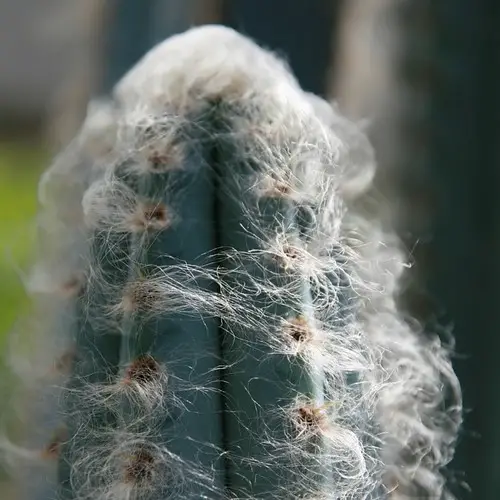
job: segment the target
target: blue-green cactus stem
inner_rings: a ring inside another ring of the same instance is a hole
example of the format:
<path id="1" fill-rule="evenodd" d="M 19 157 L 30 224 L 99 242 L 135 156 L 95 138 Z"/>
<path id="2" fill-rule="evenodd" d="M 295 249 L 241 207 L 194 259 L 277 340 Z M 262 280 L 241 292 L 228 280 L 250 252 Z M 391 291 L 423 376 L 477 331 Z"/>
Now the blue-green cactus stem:
<path id="1" fill-rule="evenodd" d="M 161 290 L 148 290 L 150 275 L 161 268 L 165 272 L 202 265 L 209 266 L 207 256 L 216 246 L 213 173 L 208 162 L 209 156 L 204 129 L 195 119 L 190 124 L 177 131 L 173 140 L 179 153 L 176 158 L 159 152 L 150 158 L 150 171 L 138 174 L 134 183 L 137 195 L 155 212 L 152 216 L 165 223 L 161 230 L 147 230 L 131 238 L 129 287 L 139 286 L 143 290 L 134 296 L 138 313 L 127 314 L 122 323 L 124 339 L 122 347 L 121 364 L 125 369 L 142 357 L 149 356 L 157 363 L 166 384 L 164 398 L 160 403 L 160 427 L 155 442 L 165 446 L 186 465 L 184 491 L 188 498 L 199 498 L 211 490 L 222 491 L 224 484 L 223 462 L 220 458 L 222 451 L 221 399 L 219 381 L 220 348 L 217 318 L 207 316 L 193 308 L 191 312 L 170 311 L 167 302 L 163 311 L 148 312 L 148 304 L 154 307 L 155 293 L 161 297 Z M 215 283 L 202 278 L 193 278 L 188 271 L 177 278 L 188 282 L 198 292 L 217 294 Z M 173 494 L 167 481 L 157 493 L 161 498 Z M 131 414 L 133 419 L 141 409 L 136 407 Z M 195 470 L 200 473 L 189 475 L 189 470 Z M 133 404 L 142 405 L 140 399 Z M 145 424 L 139 420 L 138 428 Z"/>
<path id="2" fill-rule="evenodd" d="M 307 443 L 301 442 L 300 429 L 308 409 L 319 408 L 323 403 L 323 374 L 320 366 L 306 366 L 302 359 L 277 352 L 275 339 L 269 337 L 282 335 L 288 324 L 291 343 L 304 340 L 292 334 L 299 329 L 304 336 L 314 325 L 311 295 L 307 279 L 302 278 L 299 270 L 287 267 L 286 245 L 291 253 L 300 242 L 295 203 L 277 189 L 276 195 L 257 194 L 252 188 L 259 179 L 271 173 L 265 164 L 259 164 L 258 150 L 252 159 L 245 158 L 238 142 L 232 142 L 230 128 L 220 134 L 217 159 L 218 187 L 218 227 L 221 248 L 229 248 L 229 257 L 222 263 L 228 270 L 231 293 L 241 297 L 243 314 L 223 325 L 223 357 L 227 369 L 224 375 L 224 386 L 226 399 L 225 418 L 225 439 L 229 454 L 229 490 L 236 495 L 252 494 L 259 498 L 281 498 L 286 491 L 295 496 L 320 486 L 326 476 L 321 469 L 321 447 L 316 436 Z M 287 240 L 274 254 L 270 246 L 275 238 L 282 236 Z M 250 137 L 247 129 L 243 135 Z"/>

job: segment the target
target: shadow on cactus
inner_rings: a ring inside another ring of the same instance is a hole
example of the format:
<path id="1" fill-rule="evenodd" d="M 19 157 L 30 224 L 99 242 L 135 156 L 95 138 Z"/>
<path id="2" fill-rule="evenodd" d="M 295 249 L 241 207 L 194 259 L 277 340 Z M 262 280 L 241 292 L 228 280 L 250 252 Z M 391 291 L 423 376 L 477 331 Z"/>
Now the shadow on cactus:
<path id="1" fill-rule="evenodd" d="M 362 133 L 320 98 L 304 93 L 281 61 L 229 29 L 211 26 L 190 30 L 157 46 L 116 86 L 111 102 L 93 104 L 79 136 L 56 160 L 41 180 L 40 258 L 29 281 L 38 308 L 27 326 L 36 360 L 27 365 L 27 351 L 10 352 L 11 367 L 27 385 L 19 397 L 26 432 L 21 444 L 4 438 L 5 457 L 29 499 L 295 499 L 436 498 L 446 494 L 441 469 L 450 460 L 461 417 L 460 390 L 444 347 L 410 327 L 396 308 L 395 297 L 405 262 L 395 240 L 353 211 L 352 202 L 370 185 L 374 167 L 372 151 Z"/>

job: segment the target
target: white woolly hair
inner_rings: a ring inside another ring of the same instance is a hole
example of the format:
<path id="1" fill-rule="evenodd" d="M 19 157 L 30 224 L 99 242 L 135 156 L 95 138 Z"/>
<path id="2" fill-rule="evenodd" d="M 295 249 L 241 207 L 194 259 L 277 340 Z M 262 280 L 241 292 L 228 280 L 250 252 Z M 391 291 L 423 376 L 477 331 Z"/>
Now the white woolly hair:
<path id="1" fill-rule="evenodd" d="M 68 361 L 78 356 L 74 308 L 79 296 L 85 317 L 103 331 L 128 336 L 126 325 L 162 316 L 166 311 L 188 316 L 220 318 L 234 341 L 266 346 L 266 354 L 254 366 L 277 358 L 298 359 L 309 378 L 322 377 L 321 394 L 296 396 L 274 406 L 261 408 L 263 466 L 280 471 L 280 464 L 311 464 L 316 476 L 301 469 L 294 484 L 281 483 L 264 498 L 342 499 L 391 498 L 440 498 L 448 495 L 442 469 L 450 461 L 461 422 L 461 394 L 447 348 L 400 312 L 396 304 L 399 280 L 407 262 L 395 236 L 355 212 L 350 203 L 369 187 L 375 171 L 374 154 L 363 132 L 320 98 L 303 92 L 283 62 L 231 29 L 207 25 L 173 37 L 153 49 L 117 85 L 112 102 L 93 103 L 80 133 L 43 177 L 40 188 L 41 258 L 27 284 L 39 304 L 35 321 L 26 323 L 37 346 L 29 353 L 24 342 L 11 342 L 11 367 L 27 386 L 21 397 L 42 391 L 60 409 L 52 411 L 75 427 L 82 447 L 73 447 L 70 465 L 74 499 L 123 500 L 158 498 L 194 499 L 192 487 L 204 492 L 195 498 L 257 498 L 250 492 L 243 497 L 215 488 L 211 471 L 177 457 L 159 437 L 158 424 L 169 406 L 188 413 L 191 391 L 208 393 L 214 390 L 198 380 L 176 380 L 171 367 L 149 357 L 136 362 L 141 368 L 128 364 L 121 373 L 95 383 L 84 380 L 65 389 Z M 246 252 L 232 248 L 216 249 L 199 265 L 181 261 L 169 266 L 151 268 L 128 283 L 113 283 L 95 260 L 99 251 L 119 259 L 121 244 L 132 237 L 138 248 L 120 266 L 132 266 L 151 235 L 183 223 L 176 210 L 177 185 L 165 185 L 167 204 L 149 203 L 126 179 L 141 179 L 174 169 L 182 172 L 187 148 L 185 126 L 205 127 L 201 119 L 217 101 L 230 132 L 213 133 L 211 140 L 231 141 L 241 163 L 259 165 L 253 177 L 234 179 L 239 191 L 227 194 L 239 202 L 246 219 L 245 230 L 257 244 Z M 262 198 L 282 200 L 301 206 L 309 220 L 306 237 L 301 237 L 277 216 L 272 227 L 264 225 L 255 207 Z M 47 458 L 46 447 L 34 452 L 28 435 L 26 450 L 5 438 L 1 442 L 9 464 Z M 106 407 L 118 420 L 118 428 L 99 431 L 91 428 L 88 415 Z M 250 298 L 257 295 L 289 311 L 284 317 L 263 309 Z M 47 432 L 54 419 L 40 419 L 40 410 L 30 411 L 26 429 L 38 424 Z M 228 457 L 248 468 L 258 459 L 254 457 Z M 83 409 L 66 409 L 65 398 L 78 398 Z M 120 414 L 125 398 L 136 408 L 125 416 Z M 275 421 L 284 422 L 285 435 L 275 435 Z M 101 304 L 92 304 L 91 292 L 105 298 Z M 229 267 L 214 266 L 222 253 Z M 200 279 L 217 287 L 200 289 Z M 287 280 L 275 280 L 270 274 L 286 274 Z M 30 353 L 44 362 L 27 362 Z M 310 286 L 309 296 L 303 296 L 304 282 Z M 96 248 L 97 233 L 104 247 Z M 318 468 L 325 477 L 318 481 Z"/>

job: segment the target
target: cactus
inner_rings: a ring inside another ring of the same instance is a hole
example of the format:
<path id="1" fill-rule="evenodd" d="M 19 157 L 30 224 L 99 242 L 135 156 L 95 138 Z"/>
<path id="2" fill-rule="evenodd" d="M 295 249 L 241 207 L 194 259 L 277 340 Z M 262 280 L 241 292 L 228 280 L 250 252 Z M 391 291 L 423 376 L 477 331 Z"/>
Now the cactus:
<path id="1" fill-rule="evenodd" d="M 51 419 L 41 419 L 38 408 L 29 411 L 43 435 L 58 417 L 62 426 L 42 452 L 25 450 L 4 438 L 3 447 L 10 461 L 39 458 L 53 473 L 54 497 L 65 499 L 320 499 L 405 498 L 417 481 L 432 498 L 443 490 L 439 467 L 451 453 L 456 430 L 448 425 L 459 408 L 447 408 L 441 390 L 445 385 L 460 393 L 446 350 L 435 339 L 428 341 L 399 314 L 394 301 L 404 260 L 395 240 L 356 214 L 351 204 L 368 186 L 374 173 L 373 153 L 362 133 L 322 100 L 302 91 L 282 61 L 228 28 L 208 26 L 175 36 L 153 49 L 116 87 L 111 102 L 92 107 L 80 134 L 43 177 L 41 187 L 43 257 L 30 281 L 31 291 L 38 295 L 48 331 L 36 352 L 57 358 L 53 371 L 40 377 L 35 364 L 26 379 L 32 396 L 48 394 L 56 403 L 48 409 Z M 25 352 L 10 359 L 19 376 L 25 375 Z M 410 464 L 405 461 L 409 446 L 418 447 L 420 461 Z M 49 378 L 56 378 L 53 391 L 48 391 Z"/>

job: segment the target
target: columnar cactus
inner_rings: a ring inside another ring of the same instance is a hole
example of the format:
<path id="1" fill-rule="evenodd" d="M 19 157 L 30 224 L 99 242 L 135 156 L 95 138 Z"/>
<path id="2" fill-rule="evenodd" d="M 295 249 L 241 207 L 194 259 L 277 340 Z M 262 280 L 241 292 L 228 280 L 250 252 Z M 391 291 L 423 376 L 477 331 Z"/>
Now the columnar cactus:
<path id="1" fill-rule="evenodd" d="M 52 458 L 59 484 L 49 498 L 74 499 L 333 499 L 406 498 L 416 492 L 423 498 L 438 498 L 444 490 L 439 468 L 450 458 L 459 418 L 459 389 L 446 352 L 436 340 L 427 341 L 405 321 L 394 304 L 398 278 L 405 264 L 395 242 L 350 209 L 350 202 L 367 188 L 373 175 L 373 154 L 363 135 L 322 100 L 303 92 L 282 62 L 230 29 L 208 26 L 175 36 L 152 50 L 116 87 L 111 103 L 97 105 L 71 147 L 58 158 L 41 182 L 42 224 L 46 254 L 29 284 L 45 303 L 57 309 L 43 321 L 57 336 L 48 351 L 60 351 L 50 377 L 67 376 L 50 394 L 58 404 L 43 421 L 35 411 L 45 433 L 57 414 L 61 419 L 61 429 L 42 452 L 27 452 L 5 440 L 11 458 Z M 452 408 L 445 407 L 444 386 L 453 388 Z M 15 357 L 12 366 L 21 372 L 23 357 Z M 37 375 L 31 371 L 27 381 L 33 386 Z"/>

